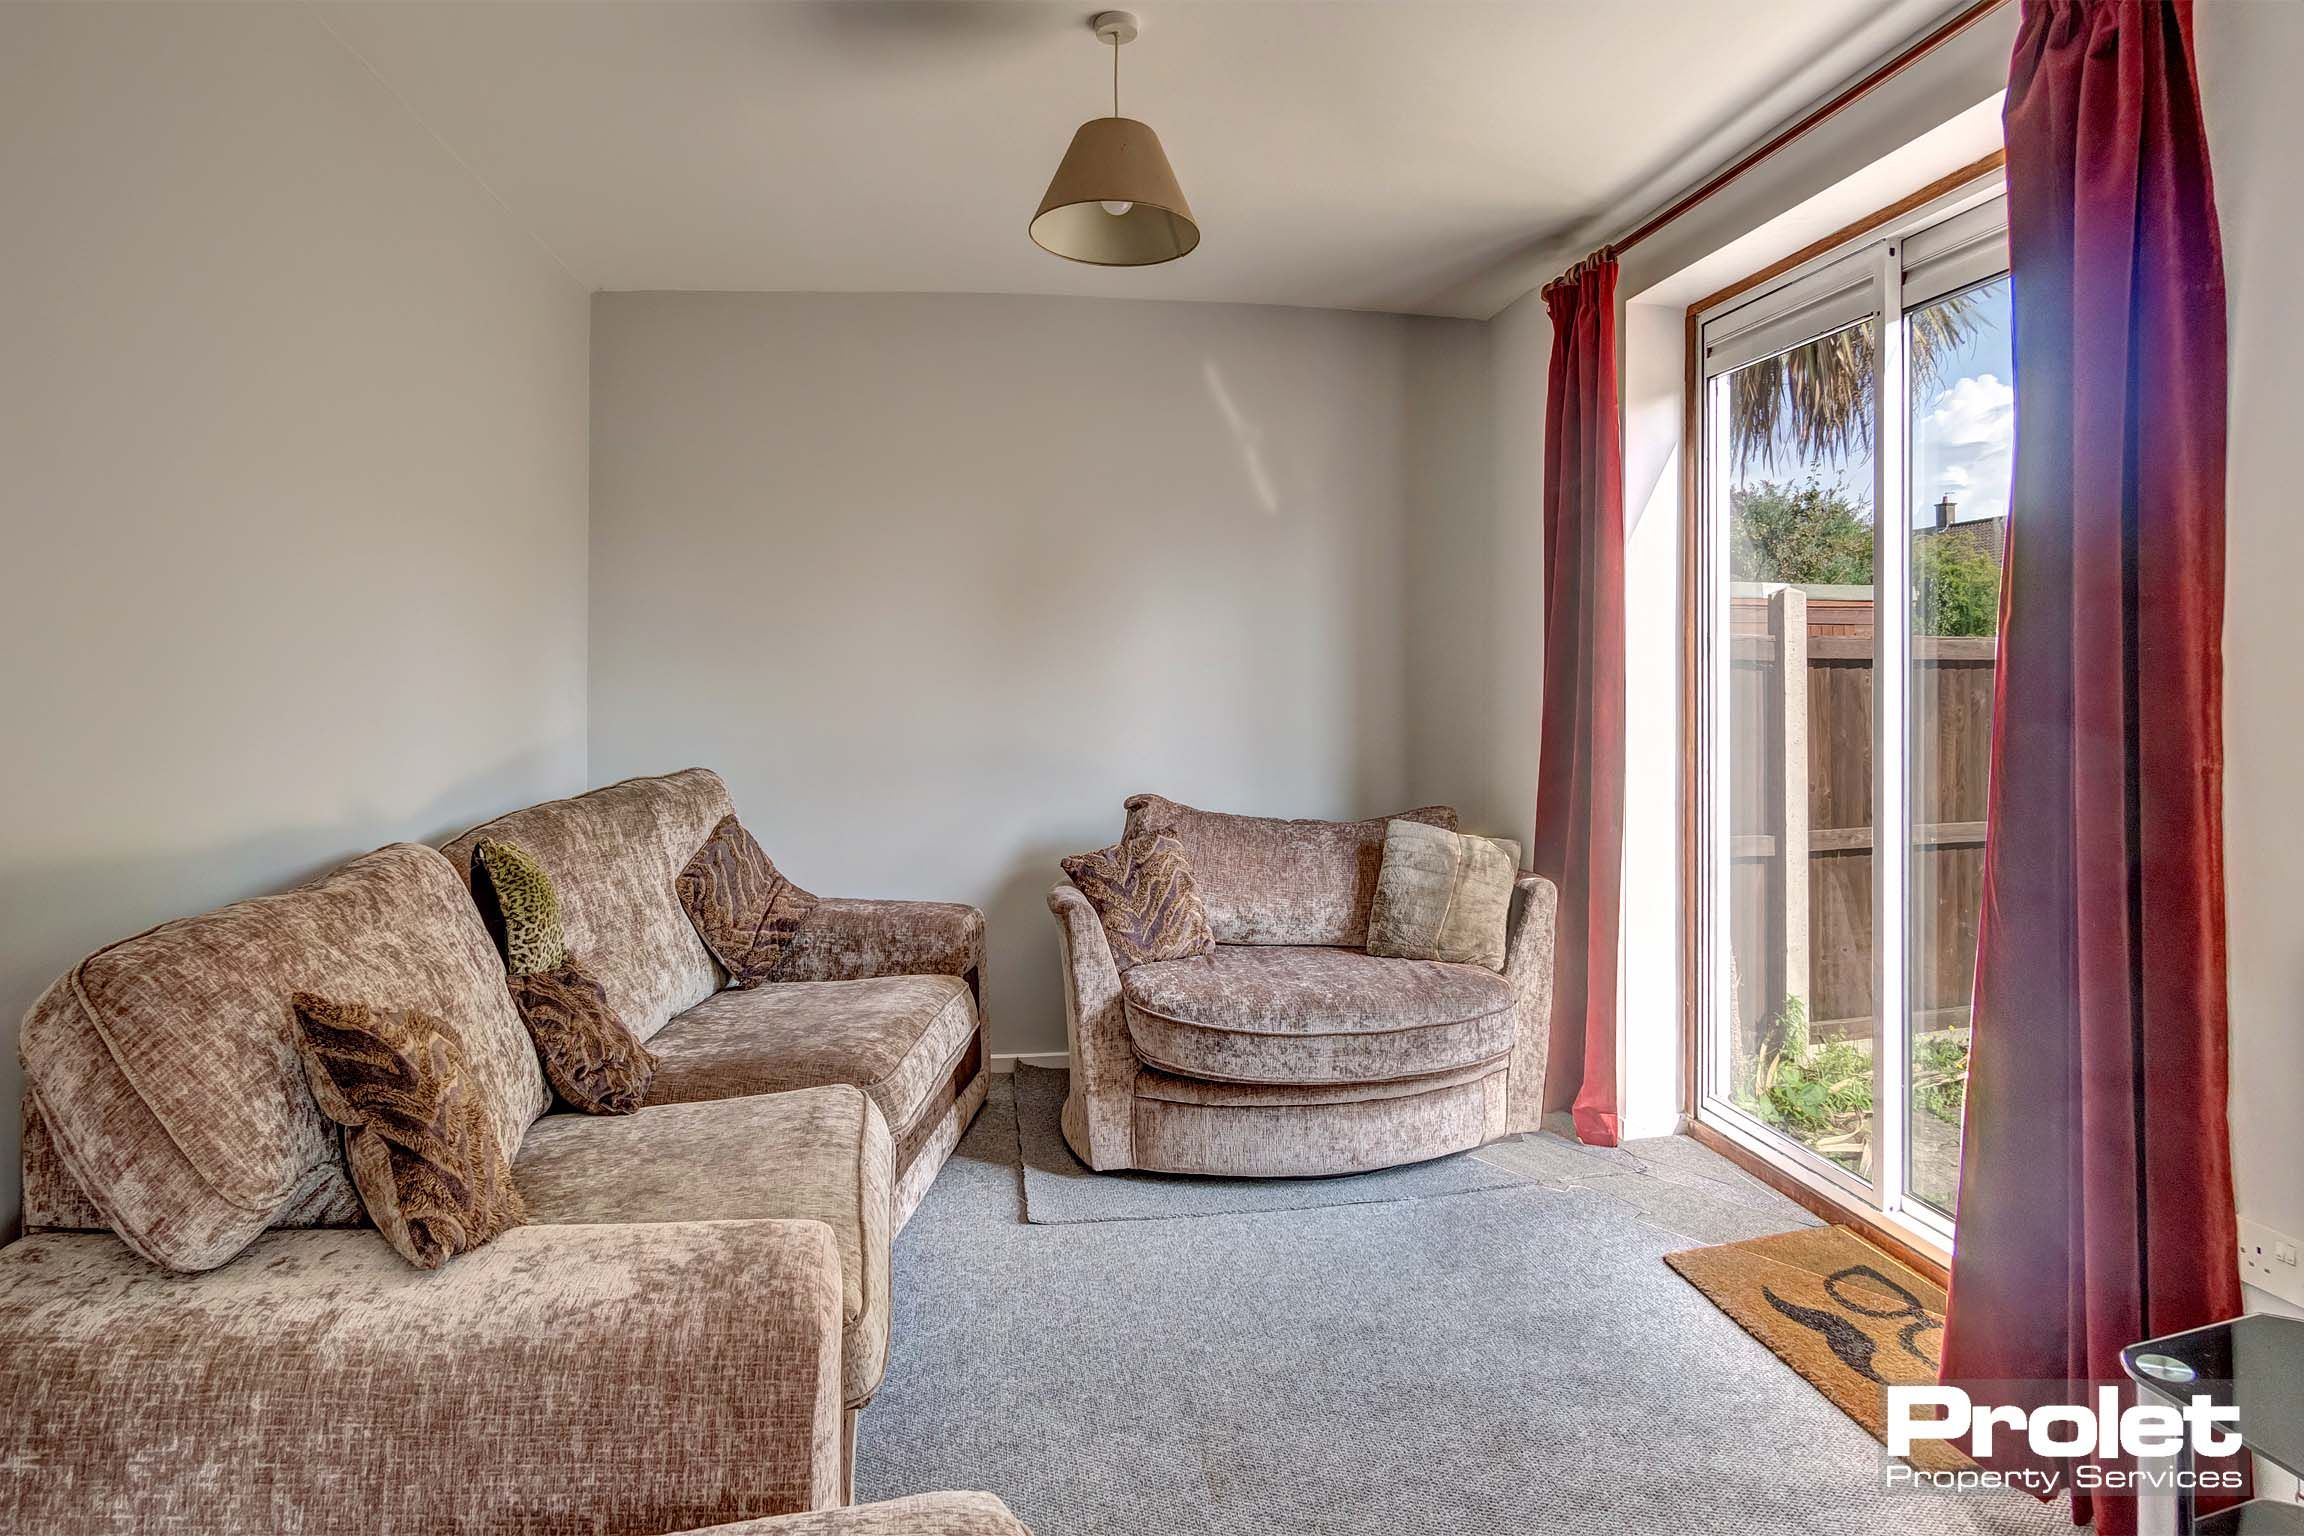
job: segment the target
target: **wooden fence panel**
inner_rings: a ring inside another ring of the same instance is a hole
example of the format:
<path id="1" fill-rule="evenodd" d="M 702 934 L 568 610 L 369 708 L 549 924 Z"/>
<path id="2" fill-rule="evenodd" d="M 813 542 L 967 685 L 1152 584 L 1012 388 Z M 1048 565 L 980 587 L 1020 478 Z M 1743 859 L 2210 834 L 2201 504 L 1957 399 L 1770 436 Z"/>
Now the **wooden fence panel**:
<path id="1" fill-rule="evenodd" d="M 1872 1035 L 1876 1026 L 1873 872 L 1874 647 L 1867 604 L 1808 608 L 1805 628 L 1806 720 L 1788 723 L 1781 656 L 1788 648 L 1771 631 L 1771 598 L 1735 599 L 1728 704 L 1730 938 L 1736 962 L 1735 1013 L 1740 1055 L 1747 1055 L 1804 971 L 1805 1001 L 1818 1038 Z M 1910 860 L 1914 1004 L 1924 1029 L 1965 1023 L 1972 983 L 1987 798 L 1995 638 L 1922 636 L 1913 639 L 1911 803 L 1916 824 Z M 1786 741 L 1805 747 L 1806 826 L 1781 809 Z M 1787 913 L 1806 930 L 1805 954 L 1788 955 Z M 1808 900 L 1785 900 L 1787 851 Z"/>
<path id="2" fill-rule="evenodd" d="M 1873 686 L 1870 635 L 1861 636 L 1862 656 L 1853 655 L 1846 643 L 1825 644 L 1818 636 L 1807 659 L 1810 730 L 1811 834 L 1806 860 L 1813 912 L 1813 990 L 1805 1001 L 1821 1035 L 1842 1033 L 1835 1021 L 1871 1018 L 1874 993 L 1873 866 L 1870 831 L 1873 818 Z"/>

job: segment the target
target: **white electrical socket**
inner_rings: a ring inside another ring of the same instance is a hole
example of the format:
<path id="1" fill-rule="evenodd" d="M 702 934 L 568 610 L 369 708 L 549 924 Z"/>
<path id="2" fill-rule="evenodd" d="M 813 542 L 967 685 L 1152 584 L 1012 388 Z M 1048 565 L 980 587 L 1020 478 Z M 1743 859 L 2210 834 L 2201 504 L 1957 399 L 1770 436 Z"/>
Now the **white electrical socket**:
<path id="1" fill-rule="evenodd" d="M 2304 1265 L 2299 1262 L 2300 1250 L 2304 1250 L 2304 1241 L 2243 1217 L 2237 1222 L 2241 1256 L 2241 1277 L 2244 1283 L 2270 1293 L 2294 1305 L 2304 1306 Z"/>

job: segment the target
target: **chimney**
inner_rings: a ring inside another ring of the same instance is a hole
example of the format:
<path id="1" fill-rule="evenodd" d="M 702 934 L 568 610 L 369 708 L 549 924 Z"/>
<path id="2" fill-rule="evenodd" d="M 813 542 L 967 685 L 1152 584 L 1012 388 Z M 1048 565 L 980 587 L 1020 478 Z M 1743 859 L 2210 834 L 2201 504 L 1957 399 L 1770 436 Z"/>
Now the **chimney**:
<path id="1" fill-rule="evenodd" d="M 1948 495 L 1941 499 L 1934 505 L 1935 519 L 1934 528 L 1940 532 L 1952 525 L 1957 503 Z"/>

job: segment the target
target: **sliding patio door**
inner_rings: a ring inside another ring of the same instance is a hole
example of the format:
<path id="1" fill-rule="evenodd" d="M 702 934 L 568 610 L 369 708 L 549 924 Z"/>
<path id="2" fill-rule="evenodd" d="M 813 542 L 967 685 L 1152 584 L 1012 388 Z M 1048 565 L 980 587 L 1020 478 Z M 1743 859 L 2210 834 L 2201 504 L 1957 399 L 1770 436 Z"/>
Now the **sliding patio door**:
<path id="1" fill-rule="evenodd" d="M 1920 1237 L 1948 1243 L 1953 1225 L 1982 857 L 1999 584 L 2014 428 L 2004 208 L 1994 181 L 1971 187 L 1698 315 L 1702 370 L 1697 632 L 1698 1116 L 1763 1156 Z"/>

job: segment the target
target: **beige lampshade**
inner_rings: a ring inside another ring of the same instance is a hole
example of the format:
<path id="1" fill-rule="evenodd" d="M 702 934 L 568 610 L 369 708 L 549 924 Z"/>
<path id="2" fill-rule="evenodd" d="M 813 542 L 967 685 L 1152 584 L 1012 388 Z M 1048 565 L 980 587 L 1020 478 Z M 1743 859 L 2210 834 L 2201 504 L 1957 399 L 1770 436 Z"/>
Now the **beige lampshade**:
<path id="1" fill-rule="evenodd" d="M 1164 263 L 1190 253 L 1201 236 L 1154 130 L 1142 121 L 1105 116 L 1082 123 L 1051 182 L 1029 230 L 1034 242 L 1056 255 L 1090 264 L 1132 266 Z M 1127 206 L 1123 213 L 1107 212 L 1106 204 Z"/>

